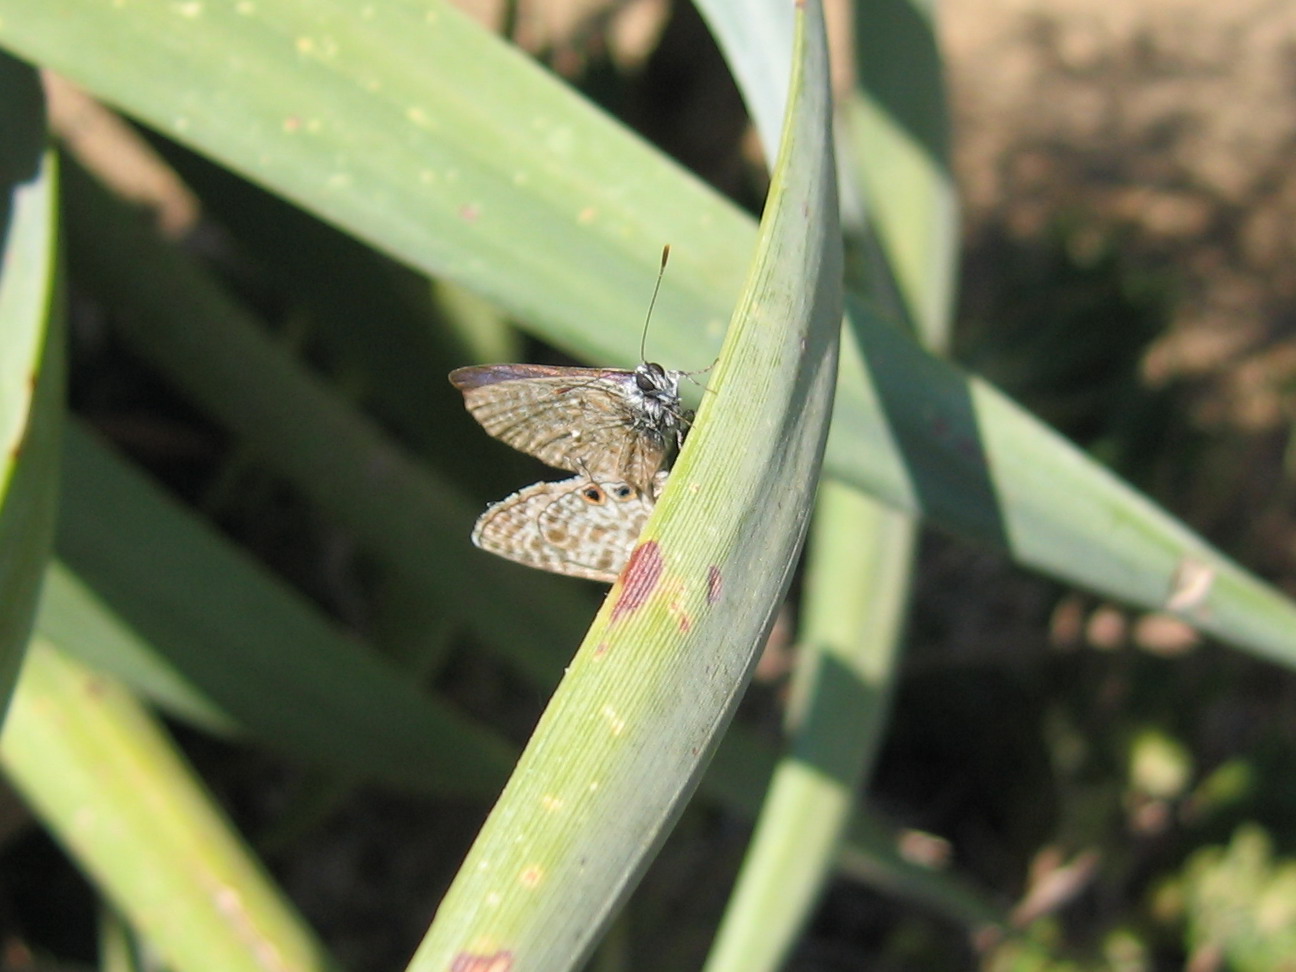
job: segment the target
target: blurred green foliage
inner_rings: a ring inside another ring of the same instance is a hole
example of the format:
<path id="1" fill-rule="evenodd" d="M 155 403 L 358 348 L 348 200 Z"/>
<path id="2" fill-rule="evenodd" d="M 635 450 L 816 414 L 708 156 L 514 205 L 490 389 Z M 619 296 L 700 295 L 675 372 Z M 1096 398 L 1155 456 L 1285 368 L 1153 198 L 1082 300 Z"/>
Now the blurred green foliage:
<path id="1" fill-rule="evenodd" d="M 398 968 L 422 933 L 512 757 L 525 740 L 601 592 L 486 561 L 467 548 L 467 529 L 483 504 L 547 472 L 483 436 L 442 376 L 470 359 L 569 360 L 562 348 L 636 345 L 638 317 L 584 320 L 570 332 L 413 269 L 328 213 L 309 212 L 155 127 L 130 125 L 197 197 L 203 217 L 180 239 L 161 240 L 71 158 L 63 165 L 72 444 L 130 479 L 148 474 L 142 507 L 105 503 L 119 476 L 85 475 L 67 490 L 61 559 L 90 575 L 90 538 L 131 547 L 139 575 L 108 557 L 98 567 L 104 587 L 163 589 L 135 579 L 161 564 L 183 595 L 138 615 L 57 579 L 46 590 L 83 601 L 77 623 L 109 610 L 85 652 L 168 713 L 195 766 L 254 846 L 262 844 L 283 888 L 349 968 Z M 832 882 L 789 967 L 1032 970 L 1151 970 L 1184 965 L 1280 970 L 1290 963 L 1296 814 L 1287 678 L 1268 663 L 1185 640 L 1157 655 L 1127 615 L 941 536 L 924 543 L 897 698 L 868 800 L 929 855 L 924 870 L 946 889 L 969 877 L 1007 910 L 1016 901 L 1020 928 L 978 935 L 955 906 L 915 907 L 876 861 Z M 1179 299 L 1174 274 L 1136 261 L 1124 230 L 1062 218 L 1037 240 L 990 233 L 971 240 L 954 355 L 1057 426 L 1100 462 L 1169 504 L 1189 494 L 1203 464 L 1223 495 L 1246 463 L 1221 463 L 1185 417 L 1180 387 L 1148 389 L 1139 366 Z M 776 750 L 786 692 L 778 661 L 794 634 L 774 643 L 729 746 L 633 900 L 607 967 L 697 968 L 710 943 Z M 641 67 L 619 64 L 597 22 L 577 47 L 544 50 L 550 67 L 579 64 L 570 81 L 749 209 L 759 209 L 765 170 L 741 140 L 747 124 L 717 50 L 697 16 L 680 4 Z M 32 830 L 3 848 L 4 937 L 53 956 L 88 961 L 92 896 Z M 652 279 L 616 259 L 592 269 L 546 240 L 590 217 L 579 211 L 560 227 L 518 219 L 535 259 L 612 282 L 630 304 L 645 303 Z M 306 634 L 273 637 L 283 656 L 222 654 L 234 637 L 212 617 L 279 632 L 252 610 L 262 595 Z M 647 339 L 696 356 L 670 365 L 705 367 L 719 322 L 666 320 Z M 164 353 L 147 323 L 151 313 L 191 340 Z M 906 32 L 922 25 L 917 11 L 859 4 L 860 17 L 897 15 Z M 185 630 L 187 656 L 152 652 L 164 631 Z M 453 253 L 463 265 L 500 259 L 487 247 Z M 855 240 L 853 258 L 867 265 L 885 245 Z M 702 252 L 667 274 L 731 256 Z M 1034 914 L 1027 907 L 1053 883 L 1058 896 Z M 179 614 L 208 597 L 218 614 Z M 89 427 L 110 447 L 75 445 Z M 426 725 L 456 724 L 450 746 Z M 1074 607 L 1080 631 L 1067 634 L 1061 617 Z M 256 722 L 256 703 L 282 721 Z M 871 263 L 858 279 L 888 277 Z M 642 247 L 650 264 L 663 239 Z M 1113 616 L 1115 636 L 1094 635 Z"/>

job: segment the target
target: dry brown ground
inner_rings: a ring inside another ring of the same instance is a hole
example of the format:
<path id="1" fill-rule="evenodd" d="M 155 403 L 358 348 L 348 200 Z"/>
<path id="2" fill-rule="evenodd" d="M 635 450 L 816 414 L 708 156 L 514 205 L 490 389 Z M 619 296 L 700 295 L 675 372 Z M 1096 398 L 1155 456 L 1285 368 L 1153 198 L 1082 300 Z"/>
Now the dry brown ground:
<path id="1" fill-rule="evenodd" d="M 1120 5 L 1085 0 L 952 0 L 941 7 L 942 40 L 948 53 L 957 167 L 971 226 L 992 214 L 1027 235 L 1061 212 L 1082 209 L 1101 219 L 1134 225 L 1149 248 L 1178 267 L 1186 298 L 1177 309 L 1173 327 L 1148 358 L 1147 373 L 1154 381 L 1176 373 L 1208 377 L 1213 393 L 1202 398 L 1201 420 L 1250 431 L 1278 428 L 1291 418 L 1291 385 L 1296 362 L 1296 96 L 1296 10 L 1290 4 L 1252 0 L 1229 4 L 1182 0 Z"/>

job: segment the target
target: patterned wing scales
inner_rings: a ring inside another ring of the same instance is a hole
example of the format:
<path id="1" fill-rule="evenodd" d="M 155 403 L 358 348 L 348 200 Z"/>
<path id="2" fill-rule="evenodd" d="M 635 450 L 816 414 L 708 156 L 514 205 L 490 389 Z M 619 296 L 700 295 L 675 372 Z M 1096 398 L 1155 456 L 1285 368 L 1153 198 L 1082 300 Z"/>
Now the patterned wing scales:
<path id="1" fill-rule="evenodd" d="M 641 493 L 651 492 L 654 475 L 663 467 L 679 428 L 674 404 L 665 411 L 655 398 L 644 396 L 636 372 L 589 368 L 557 368 L 535 365 L 493 365 L 456 369 L 449 379 L 464 395 L 466 407 L 490 435 L 557 468 L 578 472 L 595 481 L 625 482 Z"/>
<path id="2" fill-rule="evenodd" d="M 520 563 L 559 574 L 613 583 L 628 560 L 636 540 L 650 514 L 668 473 L 661 471 L 654 477 L 649 493 L 644 493 L 623 482 L 597 482 L 583 475 L 560 482 L 540 482 L 524 488 L 488 508 L 477 521 L 471 537 L 476 547 Z"/>

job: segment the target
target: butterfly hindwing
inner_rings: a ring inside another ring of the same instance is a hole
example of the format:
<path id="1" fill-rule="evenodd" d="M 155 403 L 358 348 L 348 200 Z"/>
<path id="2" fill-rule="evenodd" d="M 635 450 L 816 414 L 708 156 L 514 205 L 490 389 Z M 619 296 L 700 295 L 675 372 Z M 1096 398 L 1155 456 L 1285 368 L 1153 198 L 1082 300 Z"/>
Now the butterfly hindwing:
<path id="1" fill-rule="evenodd" d="M 655 474 L 649 492 L 643 492 L 622 481 L 599 482 L 583 475 L 565 481 L 535 483 L 490 506 L 478 520 L 471 535 L 475 546 L 522 564 L 565 575 L 612 583 L 625 565 L 668 474 L 664 471 Z"/>

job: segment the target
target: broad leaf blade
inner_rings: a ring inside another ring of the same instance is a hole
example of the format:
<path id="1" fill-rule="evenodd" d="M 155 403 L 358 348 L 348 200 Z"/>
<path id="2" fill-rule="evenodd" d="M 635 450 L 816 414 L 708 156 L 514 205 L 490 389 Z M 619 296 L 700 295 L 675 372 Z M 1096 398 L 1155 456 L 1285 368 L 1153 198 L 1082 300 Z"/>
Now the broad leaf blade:
<path id="1" fill-rule="evenodd" d="M 219 425 L 229 430 L 248 453 L 287 481 L 355 539 L 387 570 L 420 587 L 447 615 L 476 626 L 494 644 L 506 651 L 524 643 L 536 629 L 550 637 L 548 658 L 533 645 L 512 655 L 519 668 L 550 674 L 555 656 L 565 658 L 582 625 L 588 603 L 554 577 L 526 576 L 507 563 L 473 550 L 467 538 L 481 504 L 464 497 L 447 475 L 418 461 L 375 421 L 351 407 L 338 390 L 309 369 L 269 333 L 265 325 L 190 258 L 161 240 L 73 166 L 68 167 L 68 194 L 78 209 L 69 229 L 69 248 L 83 285 L 99 294 L 120 316 L 119 331 L 124 342 L 171 381 L 174 387 Z M 500 597 L 526 606 L 527 612 L 495 610 Z M 76 542 L 75 531 L 64 532 L 65 542 Z M 455 418 L 470 422 L 455 403 Z"/>
<path id="2" fill-rule="evenodd" d="M 426 697 L 409 678 L 366 646 L 338 632 L 292 590 L 158 490 L 88 434 L 70 425 L 64 463 L 69 475 L 61 512 L 59 550 L 65 564 L 55 573 L 41 610 L 40 629 L 62 648 L 135 683 L 172 710 L 217 729 L 243 733 L 330 770 L 441 794 L 482 799 L 494 795 L 513 762 L 513 748 L 483 727 Z"/>
<path id="3" fill-rule="evenodd" d="M 787 97 L 787 83 L 792 70 L 791 49 L 786 40 L 794 30 L 794 5 L 776 0 L 698 0 L 696 5 L 706 20 L 717 43 L 722 50 L 755 125 L 767 158 L 771 161 L 777 156 Z"/>
<path id="4" fill-rule="evenodd" d="M 609 596 L 410 967 L 429 971 L 501 960 L 511 969 L 561 969 L 578 965 L 683 805 L 736 704 L 795 563 L 814 495 L 835 380 L 841 270 L 825 42 L 819 5 L 809 2 L 802 10 L 789 116 L 752 273 L 695 424 L 665 493 L 622 577 Z"/>
<path id="5" fill-rule="evenodd" d="M 180 972 L 220 969 L 228 972 L 312 972 L 333 967 L 305 923 L 276 888 L 175 749 L 162 728 L 116 681 L 79 665 L 37 637 L 23 671 L 10 719 L 0 740 L 0 765 L 70 854 L 158 952 L 165 965 Z"/>
<path id="6" fill-rule="evenodd" d="M 754 238 L 752 220 L 690 175 L 597 111 L 533 62 L 442 1 L 388 0 L 361 14 L 350 0 L 266 0 L 251 6 L 200 3 L 116 7 L 93 0 L 51 6 L 43 0 L 10 0 L 0 21 L 0 43 L 62 73 L 111 103 L 351 231 L 390 254 L 482 293 L 524 320 L 543 323 L 558 344 L 634 360 L 645 291 L 663 242 L 672 242 L 675 255 L 657 306 L 656 321 L 677 320 L 673 338 L 654 333 L 654 355 L 692 368 L 708 365 L 740 287 Z M 712 348 L 693 364 L 699 334 L 709 335 Z"/>
<path id="7" fill-rule="evenodd" d="M 45 148 L 43 103 L 35 71 L 0 54 L 0 227 L 0 726 L 29 635 L 41 581 L 52 541 L 57 496 L 58 438 L 63 412 L 63 357 L 61 324 L 55 305 L 57 228 L 54 157 Z"/>
<path id="8" fill-rule="evenodd" d="M 797 659 L 786 718 L 785 753 L 774 774 L 752 840 L 707 961 L 706 971 L 781 969 L 837 868 L 841 843 L 884 735 L 899 659 L 916 531 L 914 517 L 886 508 L 837 479 L 821 485 L 802 589 Z M 904 0 L 892 4 L 861 7 L 855 19 L 857 87 L 839 94 L 837 113 L 838 169 L 848 250 L 848 281 L 868 286 L 929 342 L 948 332 L 951 282 L 958 249 L 957 225 L 950 206 L 953 190 L 941 139 L 915 139 L 914 132 L 944 131 L 940 99 L 913 99 L 912 94 L 939 85 L 938 59 L 914 56 L 935 52 L 930 23 L 919 16 L 887 16 L 890 10 L 910 11 Z M 782 74 L 788 48 L 771 44 L 769 33 L 787 7 L 762 0 L 700 0 L 766 143 L 777 136 L 762 127 L 775 96 L 768 79 Z M 869 115 L 865 125 L 853 124 L 862 107 L 881 103 L 896 110 Z M 862 853 L 877 860 L 889 857 L 876 846 Z"/>
<path id="9" fill-rule="evenodd" d="M 959 206 L 949 158 L 949 125 L 942 58 L 938 46 L 932 4 L 926 0 L 885 0 L 859 6 L 853 34 L 857 83 L 838 105 L 838 148 L 843 176 L 843 198 L 854 201 L 857 217 L 867 225 L 851 227 L 850 233 L 867 258 L 874 237 L 887 262 L 881 274 L 866 271 L 859 287 L 886 297 L 895 292 L 896 316 L 908 322 L 923 345 L 940 351 L 945 345 L 954 308 L 959 246 Z"/>
<path id="10" fill-rule="evenodd" d="M 36 62 L 55 67 L 117 104 L 417 266 L 444 274 L 521 317 L 554 342 L 602 363 L 635 360 L 643 288 L 663 241 L 674 241 L 676 257 L 661 296 L 653 339 L 655 359 L 698 368 L 707 361 L 739 287 L 753 238 L 751 222 L 692 178 L 605 119 L 522 56 L 442 4 L 397 0 L 357 12 L 343 0 L 262 0 L 254 5 L 179 4 L 114 6 L 94 0 L 9 0 L 0 23 L 0 41 Z M 1133 604 L 1170 608 L 1201 628 L 1287 665 L 1296 665 L 1296 606 L 1223 558 L 1175 521 L 1002 398 L 928 355 L 864 304 L 852 301 L 826 470 L 896 506 L 1008 549 L 1019 562 Z M 1204 599 L 1175 597 L 1184 572 L 1209 579 Z"/>

